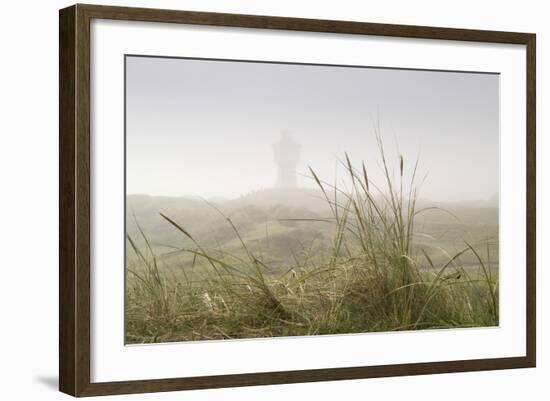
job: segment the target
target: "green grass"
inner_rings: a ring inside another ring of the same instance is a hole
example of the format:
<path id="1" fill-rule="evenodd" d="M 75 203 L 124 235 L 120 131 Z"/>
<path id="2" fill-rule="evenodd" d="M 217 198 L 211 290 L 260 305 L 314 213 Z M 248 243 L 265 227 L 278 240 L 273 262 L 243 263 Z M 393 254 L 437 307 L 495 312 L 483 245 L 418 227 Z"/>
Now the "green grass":
<path id="1" fill-rule="evenodd" d="M 495 239 L 465 238 L 462 247 L 451 254 L 426 240 L 417 226 L 425 214 L 450 214 L 437 208 L 418 208 L 417 164 L 410 164 L 400 155 L 393 174 L 379 136 L 380 155 L 385 179 L 380 185 L 370 181 L 365 163 L 355 166 L 346 154 L 342 161 L 350 186 L 344 189 L 324 181 L 310 168 L 311 179 L 316 183 L 332 215 L 326 218 L 290 219 L 302 226 L 323 224 L 331 239 L 320 252 L 314 241 L 289 249 L 290 258 L 282 264 L 273 262 L 257 243 L 264 236 L 286 236 L 289 219 L 253 227 L 243 236 L 231 217 L 212 205 L 232 234 L 232 239 L 223 246 L 204 245 L 180 222 L 165 214 L 159 214 L 165 223 L 180 234 L 182 244 L 160 256 L 139 224 L 137 234 L 128 237 L 129 249 L 134 255 L 128 258 L 126 298 L 126 343 L 136 343 L 327 334 L 490 326 L 498 325 L 498 259 L 494 260 Z M 171 268 L 163 267 L 166 260 L 170 261 Z"/>

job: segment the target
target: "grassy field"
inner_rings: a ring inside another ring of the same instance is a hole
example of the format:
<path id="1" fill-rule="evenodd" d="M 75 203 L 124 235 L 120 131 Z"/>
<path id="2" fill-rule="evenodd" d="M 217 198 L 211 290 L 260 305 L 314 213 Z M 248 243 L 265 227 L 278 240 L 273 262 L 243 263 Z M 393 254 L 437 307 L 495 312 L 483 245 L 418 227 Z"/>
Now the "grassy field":
<path id="1" fill-rule="evenodd" d="M 486 326 L 498 325 L 498 207 L 482 205 L 433 205 L 418 200 L 416 168 L 401 158 L 392 174 L 380 143 L 385 181 L 378 186 L 369 179 L 365 165 L 354 166 L 346 156 L 342 162 L 351 185 L 345 190 L 325 182 L 310 170 L 318 189 L 263 190 L 232 201 L 221 199 L 207 201 L 184 198 L 127 197 L 126 343 L 136 343 L 247 338 Z"/>

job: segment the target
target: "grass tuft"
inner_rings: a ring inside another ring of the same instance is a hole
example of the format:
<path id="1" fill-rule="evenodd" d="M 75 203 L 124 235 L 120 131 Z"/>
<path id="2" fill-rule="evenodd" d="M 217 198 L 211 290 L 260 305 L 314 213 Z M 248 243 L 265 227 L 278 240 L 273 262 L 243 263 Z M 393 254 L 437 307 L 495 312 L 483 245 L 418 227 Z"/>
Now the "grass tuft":
<path id="1" fill-rule="evenodd" d="M 294 263 L 282 269 L 273 267 L 248 245 L 234 221 L 217 207 L 212 205 L 231 229 L 242 250 L 242 255 L 229 253 L 222 249 L 203 246 L 184 226 L 165 214 L 159 215 L 182 236 L 182 246 L 170 251 L 173 256 L 192 255 L 192 267 L 182 267 L 178 274 L 160 267 L 153 247 L 135 219 L 146 253 L 138 247 L 135 240 L 128 235 L 127 240 L 135 257 L 127 267 L 126 343 L 137 343 L 307 335 L 492 326 L 499 324 L 498 301 L 498 273 L 492 270 L 488 252 L 484 260 L 479 249 L 489 246 L 489 242 L 473 245 L 468 242 L 439 266 L 417 242 L 416 222 L 419 215 L 434 208 L 417 209 L 418 187 L 416 182 L 418 161 L 409 164 L 401 154 L 398 159 L 399 177 L 393 178 L 381 137 L 377 135 L 384 181 L 380 187 L 370 180 L 365 162 L 357 170 L 346 152 L 342 164 L 352 187 L 344 189 L 322 180 L 311 166 L 309 171 L 332 215 L 322 219 L 309 218 L 289 219 L 312 224 L 324 223 L 332 234 L 331 247 L 325 258 L 317 257 L 304 248 L 302 253 L 293 254 Z M 478 270 L 462 265 L 461 258 L 468 253 L 474 256 Z"/>

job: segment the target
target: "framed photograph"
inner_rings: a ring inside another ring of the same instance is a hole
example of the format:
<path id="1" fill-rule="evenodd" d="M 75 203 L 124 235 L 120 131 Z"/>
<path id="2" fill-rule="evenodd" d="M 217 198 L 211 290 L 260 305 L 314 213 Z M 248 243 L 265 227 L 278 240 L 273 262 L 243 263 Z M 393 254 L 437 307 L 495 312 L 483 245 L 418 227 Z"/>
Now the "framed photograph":
<path id="1" fill-rule="evenodd" d="M 60 390 L 74 396 L 85 396 L 534 367 L 536 358 L 535 270 L 535 34 L 275 17 L 82 5 L 60 10 Z"/>

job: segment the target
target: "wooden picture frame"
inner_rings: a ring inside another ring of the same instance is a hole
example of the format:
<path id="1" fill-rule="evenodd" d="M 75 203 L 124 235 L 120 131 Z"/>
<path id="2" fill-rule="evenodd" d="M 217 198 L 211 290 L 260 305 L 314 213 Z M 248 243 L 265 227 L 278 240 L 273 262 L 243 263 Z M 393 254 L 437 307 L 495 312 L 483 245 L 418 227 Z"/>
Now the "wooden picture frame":
<path id="1" fill-rule="evenodd" d="M 536 34 L 381 24 L 356 22 L 165 10 L 88 5 L 77 4 L 59 11 L 59 58 L 59 125 L 60 129 L 59 202 L 60 245 L 59 340 L 59 391 L 75 396 L 87 396 L 259 385 L 337 380 L 534 367 L 536 362 L 536 279 L 535 266 L 536 244 L 536 172 L 535 129 L 536 113 L 535 104 Z M 527 204 L 526 229 L 526 355 L 522 357 L 460 360 L 405 364 L 253 373 L 111 382 L 91 382 L 90 375 L 91 354 L 90 309 L 90 120 L 90 23 L 92 19 L 101 19 L 282 30 L 431 39 L 524 45 L 526 49 L 527 92 L 526 119 Z"/>

